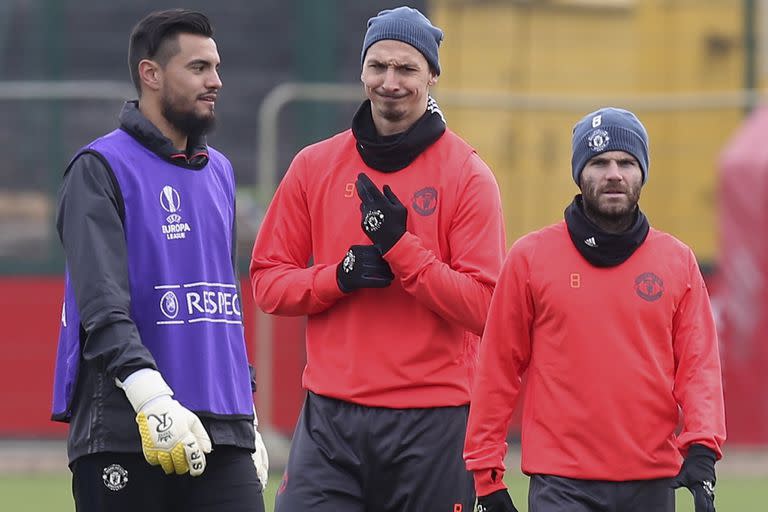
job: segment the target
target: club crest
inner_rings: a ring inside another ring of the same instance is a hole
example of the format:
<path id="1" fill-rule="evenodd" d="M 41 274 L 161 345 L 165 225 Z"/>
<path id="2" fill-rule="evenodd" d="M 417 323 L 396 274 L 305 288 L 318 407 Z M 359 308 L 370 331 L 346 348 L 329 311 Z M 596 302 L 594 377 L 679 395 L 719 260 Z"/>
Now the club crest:
<path id="1" fill-rule="evenodd" d="M 377 231 L 381 228 L 382 223 L 384 219 L 384 214 L 378 209 L 374 210 L 368 211 L 365 215 L 363 223 L 365 231 L 369 233 Z"/>
<path id="2" fill-rule="evenodd" d="M 342 270 L 346 273 L 350 273 L 354 268 L 355 260 L 355 256 L 351 248 L 346 254 L 342 262 Z"/>
<path id="3" fill-rule="evenodd" d="M 587 140 L 590 149 L 595 152 L 601 152 L 605 150 L 611 140 L 609 135 L 607 131 L 603 129 L 595 129 L 588 135 Z"/>
<path id="4" fill-rule="evenodd" d="M 124 488 L 128 482 L 128 472 L 123 467 L 118 464 L 113 464 L 104 468 L 102 476 L 102 479 L 105 486 L 112 491 L 118 491 Z"/>
<path id="5" fill-rule="evenodd" d="M 664 285 L 662 279 L 653 273 L 649 272 L 645 272 L 636 277 L 634 284 L 635 290 L 638 296 L 649 302 L 653 302 L 661 298 L 664 292 Z"/>
<path id="6" fill-rule="evenodd" d="M 412 206 L 414 210 L 417 213 L 423 216 L 431 215 L 436 210 L 438 194 L 436 189 L 433 187 L 425 187 L 415 193 L 412 200 Z"/>

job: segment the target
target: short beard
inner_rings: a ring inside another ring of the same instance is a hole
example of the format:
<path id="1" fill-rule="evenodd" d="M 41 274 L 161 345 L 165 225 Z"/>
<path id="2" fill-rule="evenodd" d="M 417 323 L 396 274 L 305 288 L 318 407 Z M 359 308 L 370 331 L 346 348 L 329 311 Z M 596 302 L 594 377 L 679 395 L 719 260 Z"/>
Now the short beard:
<path id="1" fill-rule="evenodd" d="M 183 111 L 177 108 L 167 97 L 163 97 L 161 103 L 161 111 L 164 118 L 175 128 L 188 137 L 196 137 L 209 133 L 214 129 L 216 120 L 213 113 L 208 117 L 204 117 L 197 115 L 193 110 Z"/>
<path id="2" fill-rule="evenodd" d="M 626 210 L 605 212 L 600 209 L 598 202 L 595 197 L 594 190 L 587 193 L 582 192 L 582 201 L 584 212 L 588 218 L 600 227 L 608 231 L 618 232 L 623 231 L 629 228 L 635 220 L 638 209 L 639 194 L 630 192 L 630 201 Z"/>

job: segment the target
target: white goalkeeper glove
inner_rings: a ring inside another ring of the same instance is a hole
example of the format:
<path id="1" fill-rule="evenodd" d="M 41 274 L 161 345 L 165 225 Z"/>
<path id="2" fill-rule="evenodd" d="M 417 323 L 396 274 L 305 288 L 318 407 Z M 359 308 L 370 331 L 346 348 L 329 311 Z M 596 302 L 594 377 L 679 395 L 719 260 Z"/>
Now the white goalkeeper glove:
<path id="1" fill-rule="evenodd" d="M 206 465 L 205 453 L 211 453 L 212 447 L 210 439 L 198 417 L 171 397 L 173 392 L 158 371 L 146 368 L 134 372 L 123 383 L 116 379 L 116 385 L 123 390 L 137 414 L 136 419 L 139 428 L 144 456 L 150 465 L 160 465 L 166 474 L 184 474 L 189 472 L 192 477 L 202 475 Z"/>
<path id="2" fill-rule="evenodd" d="M 253 420 L 255 439 L 255 450 L 252 455 L 253 462 L 256 469 L 258 478 L 262 485 L 263 489 L 266 489 L 268 478 L 269 459 L 267 451 L 261 435 L 258 430 L 258 418 L 254 407 L 254 422 Z"/>

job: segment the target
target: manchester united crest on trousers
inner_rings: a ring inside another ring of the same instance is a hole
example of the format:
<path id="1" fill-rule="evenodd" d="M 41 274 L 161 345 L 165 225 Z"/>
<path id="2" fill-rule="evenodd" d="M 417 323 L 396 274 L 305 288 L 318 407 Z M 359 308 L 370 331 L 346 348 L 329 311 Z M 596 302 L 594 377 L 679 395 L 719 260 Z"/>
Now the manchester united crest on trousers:
<path id="1" fill-rule="evenodd" d="M 113 491 L 118 491 L 124 488 L 128 482 L 128 471 L 118 464 L 113 464 L 104 468 L 102 478 L 104 485 L 109 489 Z"/>

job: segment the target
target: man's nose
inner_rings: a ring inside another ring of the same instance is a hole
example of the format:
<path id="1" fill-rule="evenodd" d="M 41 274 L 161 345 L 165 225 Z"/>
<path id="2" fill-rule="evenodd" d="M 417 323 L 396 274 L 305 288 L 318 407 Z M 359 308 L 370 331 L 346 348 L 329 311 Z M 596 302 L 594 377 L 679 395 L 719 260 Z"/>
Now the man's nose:
<path id="1" fill-rule="evenodd" d="M 622 175 L 618 164 L 615 160 L 611 160 L 608 165 L 607 170 L 606 177 L 609 179 L 622 179 Z"/>
<path id="2" fill-rule="evenodd" d="M 213 71 L 210 75 L 207 85 L 210 88 L 214 89 L 218 89 L 222 88 L 223 84 L 220 77 L 219 73 L 217 71 Z"/>
<path id="3" fill-rule="evenodd" d="M 390 89 L 395 89 L 398 87 L 397 74 L 396 70 L 392 67 L 388 67 L 385 73 L 384 82 L 383 84 L 385 88 Z"/>

